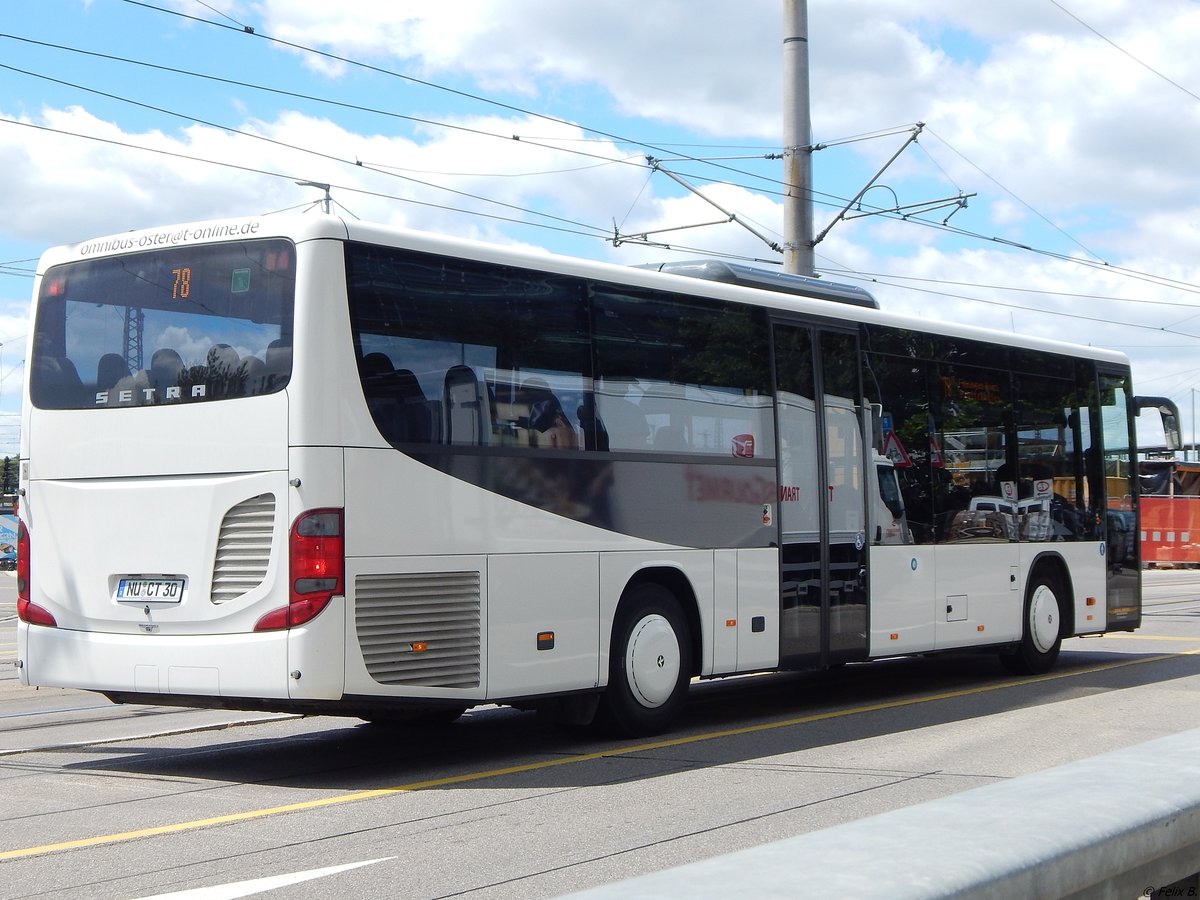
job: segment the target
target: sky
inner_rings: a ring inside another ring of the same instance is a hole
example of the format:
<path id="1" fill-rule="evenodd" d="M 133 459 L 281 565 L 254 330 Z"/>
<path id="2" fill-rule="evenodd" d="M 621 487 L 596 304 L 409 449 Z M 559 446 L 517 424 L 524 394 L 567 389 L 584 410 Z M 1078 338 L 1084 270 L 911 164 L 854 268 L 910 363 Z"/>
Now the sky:
<path id="1" fill-rule="evenodd" d="M 37 257 L 48 247 L 142 227 L 291 210 L 319 215 L 323 190 L 296 182 L 329 183 L 335 213 L 425 230 L 630 265 L 713 255 L 778 267 L 783 236 L 783 0 L 340 0 L 0 0 L 0 455 L 16 454 L 30 293 Z M 1200 4 L 1192 0 L 1028 0 L 973 4 L 957 0 L 807 0 L 816 270 L 825 279 L 867 287 L 887 310 L 1121 350 L 1132 359 L 1137 393 L 1170 396 L 1180 405 L 1185 440 L 1193 441 L 1200 372 L 1200 53 Z"/>

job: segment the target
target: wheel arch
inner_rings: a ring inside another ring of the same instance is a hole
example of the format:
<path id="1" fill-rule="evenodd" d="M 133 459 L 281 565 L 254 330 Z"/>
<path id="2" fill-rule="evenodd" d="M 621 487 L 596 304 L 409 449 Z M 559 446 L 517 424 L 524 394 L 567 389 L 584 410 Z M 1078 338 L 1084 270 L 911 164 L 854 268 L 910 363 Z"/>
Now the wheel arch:
<path id="1" fill-rule="evenodd" d="M 1045 551 L 1036 555 L 1030 565 L 1023 596 L 1027 596 L 1030 586 L 1039 576 L 1048 575 L 1054 578 L 1062 591 L 1059 607 L 1061 616 L 1060 634 L 1064 637 L 1075 635 L 1075 592 L 1069 568 L 1061 555 L 1052 551 Z"/>
<path id="2" fill-rule="evenodd" d="M 612 629 L 609 636 L 610 645 L 629 598 L 634 589 L 644 584 L 656 584 L 670 592 L 679 606 L 688 627 L 691 655 L 691 677 L 699 674 L 703 664 L 703 642 L 698 600 L 696 593 L 689 579 L 681 570 L 668 566 L 651 566 L 639 570 L 632 574 L 625 585 L 615 611 Z"/>

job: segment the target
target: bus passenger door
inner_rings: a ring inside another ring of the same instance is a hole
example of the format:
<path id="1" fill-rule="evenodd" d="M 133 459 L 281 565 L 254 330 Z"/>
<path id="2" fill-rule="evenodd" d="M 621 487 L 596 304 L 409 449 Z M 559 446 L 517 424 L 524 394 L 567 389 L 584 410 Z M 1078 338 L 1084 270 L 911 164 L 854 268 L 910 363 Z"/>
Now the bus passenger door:
<path id="1" fill-rule="evenodd" d="M 1089 475 L 1094 481 L 1089 487 L 1093 498 L 1106 497 L 1106 505 L 1097 513 L 1105 517 L 1107 541 L 1105 552 L 1107 563 L 1106 624 L 1110 629 L 1139 625 L 1141 621 L 1141 568 L 1139 532 L 1133 526 L 1139 522 L 1137 493 L 1134 485 L 1137 471 L 1133 450 L 1136 445 L 1130 410 L 1131 399 L 1127 377 L 1123 374 L 1099 372 L 1101 427 L 1096 431 L 1103 442 L 1103 457 L 1094 446 L 1090 449 Z M 1134 532 L 1128 539 L 1118 529 L 1122 526 Z"/>
<path id="2" fill-rule="evenodd" d="M 858 343 L 855 333 L 776 324 L 773 333 L 775 357 L 779 468 L 779 523 L 781 538 L 781 586 L 780 665 L 791 667 L 822 666 L 866 658 L 868 635 L 867 606 L 866 496 L 867 472 L 861 410 Z"/>

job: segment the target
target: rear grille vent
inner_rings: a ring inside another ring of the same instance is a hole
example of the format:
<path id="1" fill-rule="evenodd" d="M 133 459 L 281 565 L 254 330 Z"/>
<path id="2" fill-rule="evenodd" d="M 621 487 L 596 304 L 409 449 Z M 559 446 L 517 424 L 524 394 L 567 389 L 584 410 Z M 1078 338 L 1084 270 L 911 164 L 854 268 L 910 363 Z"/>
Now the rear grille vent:
<path id="1" fill-rule="evenodd" d="M 355 583 L 356 629 L 366 668 L 375 681 L 382 684 L 462 688 L 477 687 L 480 683 L 480 661 L 481 581 L 479 571 L 358 576 Z"/>
<path id="2" fill-rule="evenodd" d="M 251 498 L 232 507 L 225 515 L 221 524 L 212 579 L 211 596 L 212 602 L 218 604 L 237 599 L 262 584 L 265 578 L 271 553 L 274 528 L 275 496 L 268 493 Z"/>

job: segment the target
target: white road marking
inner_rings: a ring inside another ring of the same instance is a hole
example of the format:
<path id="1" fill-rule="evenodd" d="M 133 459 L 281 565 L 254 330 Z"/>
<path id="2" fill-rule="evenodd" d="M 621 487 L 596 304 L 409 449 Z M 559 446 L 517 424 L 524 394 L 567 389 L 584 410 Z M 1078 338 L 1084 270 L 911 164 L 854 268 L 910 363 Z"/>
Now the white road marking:
<path id="1" fill-rule="evenodd" d="M 144 897 L 138 900 L 232 900 L 324 877 L 389 860 L 395 857 L 389 857 L 263 878 L 215 886 L 191 889 L 180 892 Z"/>

